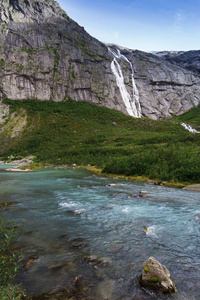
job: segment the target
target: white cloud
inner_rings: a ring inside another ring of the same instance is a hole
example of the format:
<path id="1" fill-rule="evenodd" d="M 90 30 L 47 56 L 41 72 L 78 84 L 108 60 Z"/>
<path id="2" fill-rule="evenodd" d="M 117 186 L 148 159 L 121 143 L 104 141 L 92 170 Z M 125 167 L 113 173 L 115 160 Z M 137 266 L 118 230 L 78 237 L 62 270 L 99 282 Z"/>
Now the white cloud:
<path id="1" fill-rule="evenodd" d="M 183 27 L 185 18 L 185 14 L 184 13 L 181 9 L 177 11 L 174 16 L 174 22 L 173 26 L 175 33 L 179 33 L 183 32 Z"/>

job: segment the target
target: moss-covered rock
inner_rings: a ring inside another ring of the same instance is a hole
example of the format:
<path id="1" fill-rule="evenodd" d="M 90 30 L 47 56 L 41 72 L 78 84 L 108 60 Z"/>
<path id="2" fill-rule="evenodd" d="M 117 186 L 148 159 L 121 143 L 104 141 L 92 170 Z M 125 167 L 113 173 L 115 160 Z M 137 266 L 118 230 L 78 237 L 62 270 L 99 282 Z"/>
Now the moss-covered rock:
<path id="1" fill-rule="evenodd" d="M 175 285 L 167 268 L 163 265 L 158 262 L 154 257 L 150 257 L 148 260 L 143 263 L 142 268 L 142 274 L 140 282 L 142 286 L 152 289 L 160 293 L 173 293 L 177 290 L 176 289 Z"/>

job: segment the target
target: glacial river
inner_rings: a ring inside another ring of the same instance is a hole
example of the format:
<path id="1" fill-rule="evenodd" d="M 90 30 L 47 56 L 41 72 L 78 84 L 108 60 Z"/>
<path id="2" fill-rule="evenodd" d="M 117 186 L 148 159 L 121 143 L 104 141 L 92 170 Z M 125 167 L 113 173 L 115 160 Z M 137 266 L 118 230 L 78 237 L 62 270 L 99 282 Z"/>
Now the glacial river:
<path id="1" fill-rule="evenodd" d="M 184 300 L 200 300 L 200 193 L 132 182 L 124 180 L 99 177 L 87 170 L 79 168 L 58 169 L 48 168 L 29 173 L 15 172 L 7 172 L 0 168 L 0 202 L 10 202 L 14 203 L 7 209 L 8 216 L 19 222 L 26 221 L 20 241 L 24 248 L 24 256 L 28 262 L 16 279 L 21 281 L 29 293 L 35 295 L 55 289 L 64 284 L 70 285 L 77 276 L 84 278 L 89 285 L 88 299 L 103 300 L 161 299 Z M 168 268 L 178 290 L 176 294 L 169 296 L 157 296 L 141 288 L 138 282 L 142 263 L 152 255 Z M 139 191 L 148 191 L 147 197 L 139 197 Z M 94 264 L 95 260 L 102 263 Z"/>

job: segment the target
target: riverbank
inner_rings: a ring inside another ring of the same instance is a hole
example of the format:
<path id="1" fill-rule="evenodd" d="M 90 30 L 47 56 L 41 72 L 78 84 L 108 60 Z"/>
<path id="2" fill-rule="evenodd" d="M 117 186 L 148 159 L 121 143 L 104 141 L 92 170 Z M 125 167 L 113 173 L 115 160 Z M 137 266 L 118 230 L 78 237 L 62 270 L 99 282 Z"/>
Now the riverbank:
<path id="1" fill-rule="evenodd" d="M 128 176 L 119 174 L 103 173 L 102 171 L 103 169 L 93 166 L 87 165 L 89 166 L 79 166 L 85 168 L 93 172 L 97 175 L 110 178 L 128 180 L 135 182 L 140 182 L 152 185 L 158 185 L 167 187 L 183 189 L 183 190 L 196 191 L 200 192 L 200 184 L 193 184 L 189 182 L 180 182 L 166 181 L 162 181 L 158 179 L 153 180 L 148 178 L 149 177 L 141 176 Z"/>
<path id="2" fill-rule="evenodd" d="M 200 193 L 200 184 L 192 184 L 189 182 L 183 182 L 163 181 L 156 179 L 152 180 L 145 176 L 128 176 L 120 174 L 105 173 L 101 171 L 104 169 L 89 165 L 85 166 L 77 166 L 76 164 L 59 166 L 51 164 L 45 163 L 37 163 L 33 162 L 34 156 L 29 156 L 19 160 L 15 160 L 8 162 L 6 162 L 0 161 L 0 165 L 4 164 L 5 165 L 15 165 L 15 167 L 7 168 L 6 171 L 15 172 L 31 172 L 34 170 L 46 167 L 65 168 L 71 167 L 75 168 L 78 167 L 85 168 L 95 173 L 96 175 L 110 178 L 128 180 L 135 182 L 140 182 L 152 185 L 158 185 L 168 187 L 176 188 L 193 191 L 199 191 Z"/>
<path id="3" fill-rule="evenodd" d="M 183 189 L 185 190 L 192 191 L 196 191 L 200 192 L 200 184 L 192 184 L 194 185 L 189 185 L 184 187 Z"/>
<path id="4" fill-rule="evenodd" d="M 118 179 L 123 179 L 132 181 L 136 182 L 140 182 L 152 185 L 158 185 L 168 187 L 177 188 L 182 189 L 182 188 L 186 189 L 188 185 L 191 188 L 194 186 L 188 183 L 178 182 L 172 182 L 156 180 L 149 179 L 148 177 L 142 176 L 127 176 L 119 174 L 103 173 L 101 169 L 94 166 L 80 166 L 92 171 L 97 175 L 111 178 Z M 200 187 L 199 190 L 200 192 Z M 191 190 L 193 189 L 189 189 Z"/>
<path id="5" fill-rule="evenodd" d="M 30 156 L 32 155 L 19 159 L 9 158 L 9 160 L 7 161 L 0 161 L 0 165 L 4 165 L 9 167 L 4 169 L 7 171 L 12 172 L 31 172 L 37 169 L 45 167 L 45 164 L 41 163 L 38 163 L 34 162 L 34 156 Z M 53 166 L 52 164 L 51 166 Z"/>
<path id="6" fill-rule="evenodd" d="M 200 154 L 199 150 L 200 142 L 200 135 L 190 132 L 178 123 L 171 120 L 153 120 L 145 118 L 134 118 L 126 116 L 118 112 L 103 108 L 93 106 L 87 103 L 80 103 L 70 100 L 62 103 L 46 102 L 25 100 L 21 101 L 13 100 L 5 100 L 6 104 L 10 106 L 10 112 L 17 112 L 21 110 L 26 111 L 27 117 L 27 123 L 23 130 L 16 138 L 12 138 L 10 131 L 6 128 L 13 128 L 12 118 L 5 120 L 6 124 L 5 129 L 3 123 L 0 138 L 0 160 L 5 160 L 12 156 L 19 157 L 24 157 L 30 155 L 34 155 L 37 162 L 47 163 L 55 165 L 61 165 L 65 164 L 70 165 L 74 163 L 78 165 L 94 165 L 103 168 L 103 173 L 114 174 L 121 174 L 127 176 L 139 176 L 139 180 L 143 180 L 143 176 L 154 180 L 155 179 L 165 185 L 165 182 L 172 182 L 171 186 L 177 186 L 176 182 L 191 183 L 199 183 L 200 173 Z"/>

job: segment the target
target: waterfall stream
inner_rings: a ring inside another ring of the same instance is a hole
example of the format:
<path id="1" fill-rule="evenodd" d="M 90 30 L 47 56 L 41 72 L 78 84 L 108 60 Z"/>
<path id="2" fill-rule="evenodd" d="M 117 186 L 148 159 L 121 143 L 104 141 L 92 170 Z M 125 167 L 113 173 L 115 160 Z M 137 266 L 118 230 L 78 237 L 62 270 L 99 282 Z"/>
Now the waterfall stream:
<path id="1" fill-rule="evenodd" d="M 200 133 L 200 132 L 195 129 L 190 125 L 185 123 L 181 123 L 182 126 L 187 130 L 193 133 Z"/>
<path id="2" fill-rule="evenodd" d="M 132 63 L 129 61 L 127 57 L 121 54 L 121 53 L 118 48 L 116 54 L 109 46 L 108 48 L 109 52 L 111 53 L 114 58 L 112 62 L 111 63 L 111 69 L 116 78 L 117 87 L 118 86 L 128 114 L 134 117 L 140 118 L 141 116 L 141 108 L 139 98 L 139 93 L 135 83 L 134 76 L 134 71 Z M 120 60 L 122 59 L 129 63 L 130 67 L 131 67 L 132 87 L 132 97 L 127 90 L 124 80 L 122 69 L 118 61 L 119 60 Z"/>

